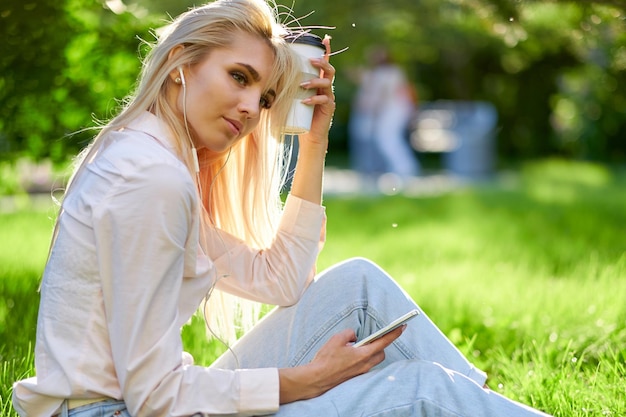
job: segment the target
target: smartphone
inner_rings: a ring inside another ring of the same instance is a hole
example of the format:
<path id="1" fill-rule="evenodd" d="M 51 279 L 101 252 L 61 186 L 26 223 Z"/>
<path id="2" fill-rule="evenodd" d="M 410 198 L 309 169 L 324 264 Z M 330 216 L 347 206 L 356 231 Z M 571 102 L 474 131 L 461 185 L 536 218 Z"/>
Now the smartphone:
<path id="1" fill-rule="evenodd" d="M 414 309 L 405 314 L 379 330 L 369 336 L 354 344 L 353 347 L 358 347 L 370 343 L 375 340 L 381 337 L 395 329 L 401 326 L 411 319 L 419 315 L 419 310 Z"/>

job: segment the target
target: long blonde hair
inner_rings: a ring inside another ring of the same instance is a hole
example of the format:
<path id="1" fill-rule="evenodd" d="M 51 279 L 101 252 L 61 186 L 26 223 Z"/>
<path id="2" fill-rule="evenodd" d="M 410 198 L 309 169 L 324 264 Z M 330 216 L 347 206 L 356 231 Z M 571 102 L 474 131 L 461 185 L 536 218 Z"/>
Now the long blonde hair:
<path id="1" fill-rule="evenodd" d="M 66 192 L 70 192 L 73 181 L 86 163 L 95 157 L 103 138 L 110 132 L 120 129 L 149 109 L 168 124 L 174 137 L 176 150 L 193 177 L 197 178 L 200 200 L 205 209 L 201 211 L 202 231 L 209 227 L 215 227 L 237 236 L 251 246 L 260 249 L 269 246 L 275 234 L 282 207 L 280 192 L 285 179 L 286 156 L 289 152 L 284 145 L 282 130 L 291 104 L 297 93 L 300 75 L 298 61 L 283 38 L 290 31 L 278 21 L 279 15 L 276 4 L 271 7 L 265 0 L 218 0 L 182 14 L 166 27 L 144 61 L 136 91 L 126 102 L 120 113 L 105 125 L 87 148 L 79 155 L 74 172 L 68 183 Z M 243 31 L 265 40 L 274 52 L 274 63 L 270 82 L 277 94 L 270 111 L 262 111 L 261 120 L 255 130 L 221 155 L 209 157 L 200 151 L 200 174 L 196 177 L 190 141 L 185 125 L 166 98 L 174 83 L 168 75 L 178 67 L 199 63 L 211 50 L 228 47 L 232 43 L 234 35 Z M 258 317 L 257 306 L 217 292 L 204 307 L 209 329 L 228 341 L 234 341 L 238 323 L 245 331 Z M 180 52 L 170 57 L 170 51 L 182 45 Z"/>

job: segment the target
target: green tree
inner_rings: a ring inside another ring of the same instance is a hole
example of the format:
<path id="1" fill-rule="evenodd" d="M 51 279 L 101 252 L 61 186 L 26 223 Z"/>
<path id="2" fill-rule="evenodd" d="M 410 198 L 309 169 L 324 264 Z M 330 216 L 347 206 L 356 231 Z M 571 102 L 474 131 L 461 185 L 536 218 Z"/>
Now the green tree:
<path id="1" fill-rule="evenodd" d="M 54 116 L 45 114 L 51 110 L 53 98 L 50 93 L 54 88 L 62 85 L 65 80 L 62 74 L 65 68 L 64 50 L 69 38 L 73 35 L 73 31 L 66 17 L 63 2 L 7 0 L 0 7 L 0 38 L 4 40 L 0 45 L 0 106 L 2 113 L 0 120 L 0 149 L 4 152 L 14 152 L 27 147 L 39 152 L 46 137 L 55 124 Z"/>
<path id="2" fill-rule="evenodd" d="M 333 58 L 340 71 L 362 63 L 368 46 L 377 43 L 389 45 L 397 61 L 412 75 L 422 100 L 486 100 L 495 103 L 500 116 L 498 144 L 502 153 L 514 158 L 556 154 L 605 160 L 624 160 L 624 145 L 621 140 L 626 124 L 623 105 L 626 89 L 623 79 L 626 24 L 626 3 L 609 0 L 579 2 L 567 1 L 551 1 L 511 2 L 507 0 L 405 1 L 346 0 L 339 2 L 316 2 L 314 14 L 305 21 L 337 27 L 332 31 L 335 48 L 350 47 L 347 51 Z M 340 103 L 335 130 L 345 137 L 345 119 L 349 114 L 350 97 L 355 91 L 344 71 L 336 85 Z M 300 16 L 307 13 L 312 4 L 301 2 L 295 5 Z"/>
<path id="3" fill-rule="evenodd" d="M 0 121 L 0 146 L 5 158 L 25 153 L 36 159 L 50 157 L 55 160 L 62 160 L 82 147 L 92 137 L 92 132 L 80 132 L 83 128 L 94 125 L 93 119 L 107 118 L 118 104 L 113 98 L 121 99 L 131 88 L 140 66 L 137 34 L 146 36 L 155 19 L 135 11 L 120 11 L 116 14 L 99 0 L 69 0 L 61 1 L 41 0 L 28 2 L 9 0 L 0 7 L 0 35 L 6 41 L 0 54 L 0 108 L 4 109 Z"/>
<path id="4" fill-rule="evenodd" d="M 338 107 L 331 135 L 334 148 L 345 148 L 350 104 L 355 87 L 350 70 L 364 63 L 368 46 L 381 43 L 389 45 L 395 58 L 408 71 L 423 101 L 443 99 L 492 101 L 500 113 L 499 145 L 501 152 L 515 158 L 558 153 L 580 157 L 618 161 L 626 159 L 623 137 L 626 133 L 626 5 L 620 0 L 571 1 L 447 0 L 314 0 L 278 0 L 282 12 L 293 6 L 297 21 L 291 21 L 291 26 L 333 26 L 311 29 L 316 33 L 333 35 L 333 49 L 343 51 L 332 58 L 338 71 L 336 86 Z M 189 7 L 193 1 L 159 0 L 4 0 L 0 6 L 0 69 L 0 159 L 26 153 L 36 158 L 51 157 L 58 160 L 77 150 L 91 138 L 93 131 L 72 134 L 115 112 L 120 100 L 131 90 L 140 66 L 140 37 L 152 41 L 149 30 Z"/>

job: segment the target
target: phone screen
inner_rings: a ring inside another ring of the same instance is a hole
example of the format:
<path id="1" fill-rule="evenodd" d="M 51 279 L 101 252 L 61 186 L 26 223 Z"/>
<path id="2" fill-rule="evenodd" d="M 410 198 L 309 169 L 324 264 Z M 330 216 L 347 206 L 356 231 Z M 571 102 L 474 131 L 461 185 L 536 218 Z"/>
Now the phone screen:
<path id="1" fill-rule="evenodd" d="M 371 335 L 354 344 L 353 347 L 358 347 L 370 343 L 375 340 L 383 336 L 393 330 L 401 326 L 411 319 L 419 315 L 419 310 L 412 310 L 400 317 Z"/>

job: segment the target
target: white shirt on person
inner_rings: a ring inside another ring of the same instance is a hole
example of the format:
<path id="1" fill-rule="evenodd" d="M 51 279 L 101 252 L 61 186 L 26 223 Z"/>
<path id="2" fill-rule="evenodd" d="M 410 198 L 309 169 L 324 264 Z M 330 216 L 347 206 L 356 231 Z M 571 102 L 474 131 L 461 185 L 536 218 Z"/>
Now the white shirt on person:
<path id="1" fill-rule="evenodd" d="M 228 277 L 219 280 L 216 288 L 269 304 L 290 305 L 296 302 L 313 278 L 315 261 L 323 243 L 325 215 L 323 207 L 291 196 L 287 198 L 276 238 L 270 247 L 262 251 L 251 248 L 227 233 L 208 230 L 210 239 L 219 239 L 219 244 L 209 245 L 206 256 L 199 246 L 199 206 L 194 183 L 187 169 L 175 154 L 168 129 L 156 116 L 147 112 L 126 128 L 108 135 L 95 157 L 77 178 L 73 190 L 64 200 L 58 236 L 45 270 L 42 285 L 35 354 L 37 376 L 17 382 L 14 386 L 14 406 L 20 415 L 47 416 L 56 413 L 65 398 L 90 398 L 107 397 L 124 400 L 130 413 L 135 416 L 213 414 L 255 415 L 276 412 L 279 404 L 278 369 L 223 370 L 184 364 L 181 328 L 195 312 L 220 271 L 228 271 Z"/>

